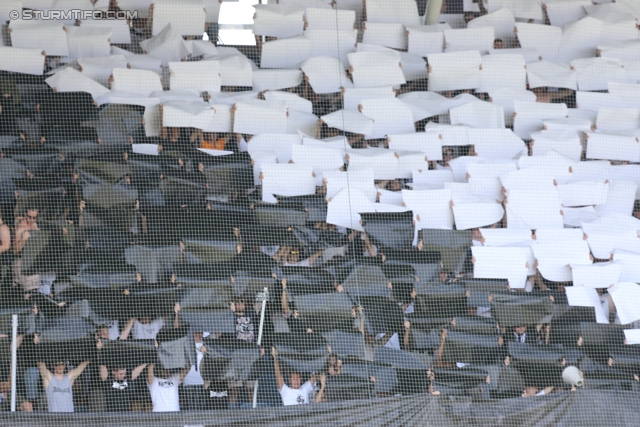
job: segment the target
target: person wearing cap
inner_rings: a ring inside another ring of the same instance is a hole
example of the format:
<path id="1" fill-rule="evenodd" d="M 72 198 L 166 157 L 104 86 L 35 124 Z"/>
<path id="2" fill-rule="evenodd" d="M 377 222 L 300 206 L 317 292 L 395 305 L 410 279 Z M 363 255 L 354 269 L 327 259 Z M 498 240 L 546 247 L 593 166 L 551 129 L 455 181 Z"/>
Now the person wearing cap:
<path id="1" fill-rule="evenodd" d="M 294 370 L 290 371 L 288 377 L 289 381 L 289 385 L 285 384 L 284 377 L 281 370 L 280 364 L 277 358 L 277 353 L 275 347 L 272 347 L 272 351 L 271 353 L 274 359 L 274 365 L 276 380 L 279 392 L 280 392 L 282 400 L 284 406 L 307 404 L 309 403 L 309 396 L 316 382 L 316 376 L 314 373 L 307 382 L 302 383 L 302 377 L 300 373 Z"/>
<path id="2" fill-rule="evenodd" d="M 126 412 L 130 411 L 130 401 L 134 398 L 133 393 L 132 382 L 139 377 L 143 370 L 147 367 L 147 363 L 139 365 L 130 372 L 124 362 L 114 362 L 109 373 L 108 367 L 102 363 L 99 367 L 100 377 L 103 385 L 106 407 L 106 411 L 111 412 Z"/>
<path id="3" fill-rule="evenodd" d="M 73 392 L 72 388 L 75 381 L 90 363 L 89 360 L 84 361 L 77 367 L 65 374 L 66 366 L 66 362 L 62 360 L 58 360 L 52 364 L 53 372 L 49 370 L 44 362 L 38 362 L 38 366 L 42 379 L 48 406 L 48 412 L 74 412 Z"/>

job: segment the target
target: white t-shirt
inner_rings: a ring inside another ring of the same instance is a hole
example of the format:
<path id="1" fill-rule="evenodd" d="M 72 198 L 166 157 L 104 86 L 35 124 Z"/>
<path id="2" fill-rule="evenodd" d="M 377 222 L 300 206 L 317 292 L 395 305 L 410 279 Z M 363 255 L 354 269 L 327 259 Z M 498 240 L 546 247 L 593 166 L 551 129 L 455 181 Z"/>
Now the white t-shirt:
<path id="1" fill-rule="evenodd" d="M 284 406 L 296 405 L 309 403 L 309 395 L 313 388 L 312 384 L 308 380 L 298 389 L 293 389 L 284 384 L 280 392 Z"/>
<path id="2" fill-rule="evenodd" d="M 163 412 L 178 411 L 180 410 L 178 388 L 180 384 L 179 375 L 174 375 L 172 378 L 165 379 L 154 377 L 154 380 L 152 384 L 148 386 L 153 406 L 153 412 Z"/>
<path id="3" fill-rule="evenodd" d="M 157 334 L 164 324 L 164 320 L 160 317 L 155 319 L 147 324 L 143 324 L 136 320 L 132 328 L 131 334 L 134 339 L 155 339 Z"/>

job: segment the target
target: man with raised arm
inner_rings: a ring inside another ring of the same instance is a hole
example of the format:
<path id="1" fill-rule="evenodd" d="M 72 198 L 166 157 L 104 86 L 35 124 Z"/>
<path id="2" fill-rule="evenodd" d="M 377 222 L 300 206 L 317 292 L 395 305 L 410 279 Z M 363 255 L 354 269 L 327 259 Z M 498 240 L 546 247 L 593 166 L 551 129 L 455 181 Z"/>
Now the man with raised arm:
<path id="1" fill-rule="evenodd" d="M 42 379 L 48 405 L 49 412 L 74 412 L 73 394 L 72 387 L 74 382 L 89 364 L 89 360 L 81 363 L 79 366 L 65 374 L 66 366 L 66 361 L 58 361 L 53 363 L 53 373 L 48 369 L 46 364 L 42 362 L 38 362 L 38 366 Z"/>
<path id="2" fill-rule="evenodd" d="M 304 404 L 309 404 L 309 395 L 313 388 L 316 382 L 316 375 L 314 374 L 308 381 L 303 384 L 301 382 L 302 380 L 301 373 L 294 371 L 289 372 L 289 386 L 285 384 L 284 378 L 281 369 L 279 362 L 277 358 L 277 353 L 275 347 L 272 347 L 272 355 L 274 359 L 274 366 L 277 385 L 283 402 L 284 406 Z"/>

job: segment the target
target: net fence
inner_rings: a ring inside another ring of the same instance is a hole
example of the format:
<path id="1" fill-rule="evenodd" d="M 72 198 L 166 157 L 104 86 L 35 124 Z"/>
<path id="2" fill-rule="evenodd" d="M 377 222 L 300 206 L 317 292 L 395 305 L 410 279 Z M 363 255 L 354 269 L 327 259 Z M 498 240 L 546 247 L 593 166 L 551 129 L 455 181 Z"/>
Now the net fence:
<path id="1" fill-rule="evenodd" d="M 637 425 L 640 370 L 640 3 L 636 0 L 269 0 L 3 0 L 0 6 L 0 392 L 0 424 L 10 426 L 358 425 L 482 426 Z"/>

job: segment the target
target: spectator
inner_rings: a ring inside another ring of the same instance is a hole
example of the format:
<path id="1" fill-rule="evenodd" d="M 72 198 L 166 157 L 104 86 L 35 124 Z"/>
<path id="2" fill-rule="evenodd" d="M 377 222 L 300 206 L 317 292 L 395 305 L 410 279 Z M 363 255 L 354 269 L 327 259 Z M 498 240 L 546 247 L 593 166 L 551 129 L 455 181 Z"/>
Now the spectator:
<path id="1" fill-rule="evenodd" d="M 280 364 L 277 358 L 277 353 L 275 347 L 272 347 L 272 355 L 274 359 L 274 365 L 276 380 L 279 392 L 280 392 L 284 406 L 296 405 L 309 403 L 309 396 L 316 382 L 316 374 L 312 375 L 308 382 L 302 383 L 302 378 L 300 373 L 293 370 L 289 372 L 289 385 L 285 385 L 284 377 L 282 373 Z"/>
<path id="2" fill-rule="evenodd" d="M 103 364 L 99 365 L 100 374 L 100 378 L 103 383 L 103 387 L 106 407 L 106 411 L 111 412 L 126 412 L 130 411 L 130 401 L 134 398 L 133 391 L 132 382 L 139 377 L 143 370 L 147 367 L 147 363 L 139 365 L 131 371 L 126 368 L 125 364 L 116 362 L 112 366 L 110 373 L 107 366 Z"/>
<path id="3" fill-rule="evenodd" d="M 147 378 L 147 382 L 153 406 L 153 412 L 169 412 L 180 411 L 179 396 L 179 391 L 178 387 L 191 367 L 189 365 L 177 373 L 172 374 L 170 370 L 164 369 L 157 369 L 158 376 L 155 375 L 155 364 L 148 364 Z"/>
<path id="4" fill-rule="evenodd" d="M 43 382 L 43 386 L 47 400 L 49 412 L 74 412 L 73 392 L 72 388 L 75 381 L 89 364 L 88 360 L 83 362 L 77 367 L 65 374 L 67 362 L 60 360 L 53 363 L 53 373 L 49 370 L 44 362 L 38 362 L 38 366 Z"/>
<path id="5" fill-rule="evenodd" d="M 40 230 L 37 224 L 38 213 L 38 209 L 29 206 L 26 210 L 23 218 L 19 219 L 15 232 L 14 249 L 15 257 L 13 264 L 14 284 L 21 286 L 25 293 L 33 292 L 39 289 L 40 285 L 40 274 L 28 275 L 22 275 L 22 252 L 27 241 L 31 236 L 31 232 Z"/>

